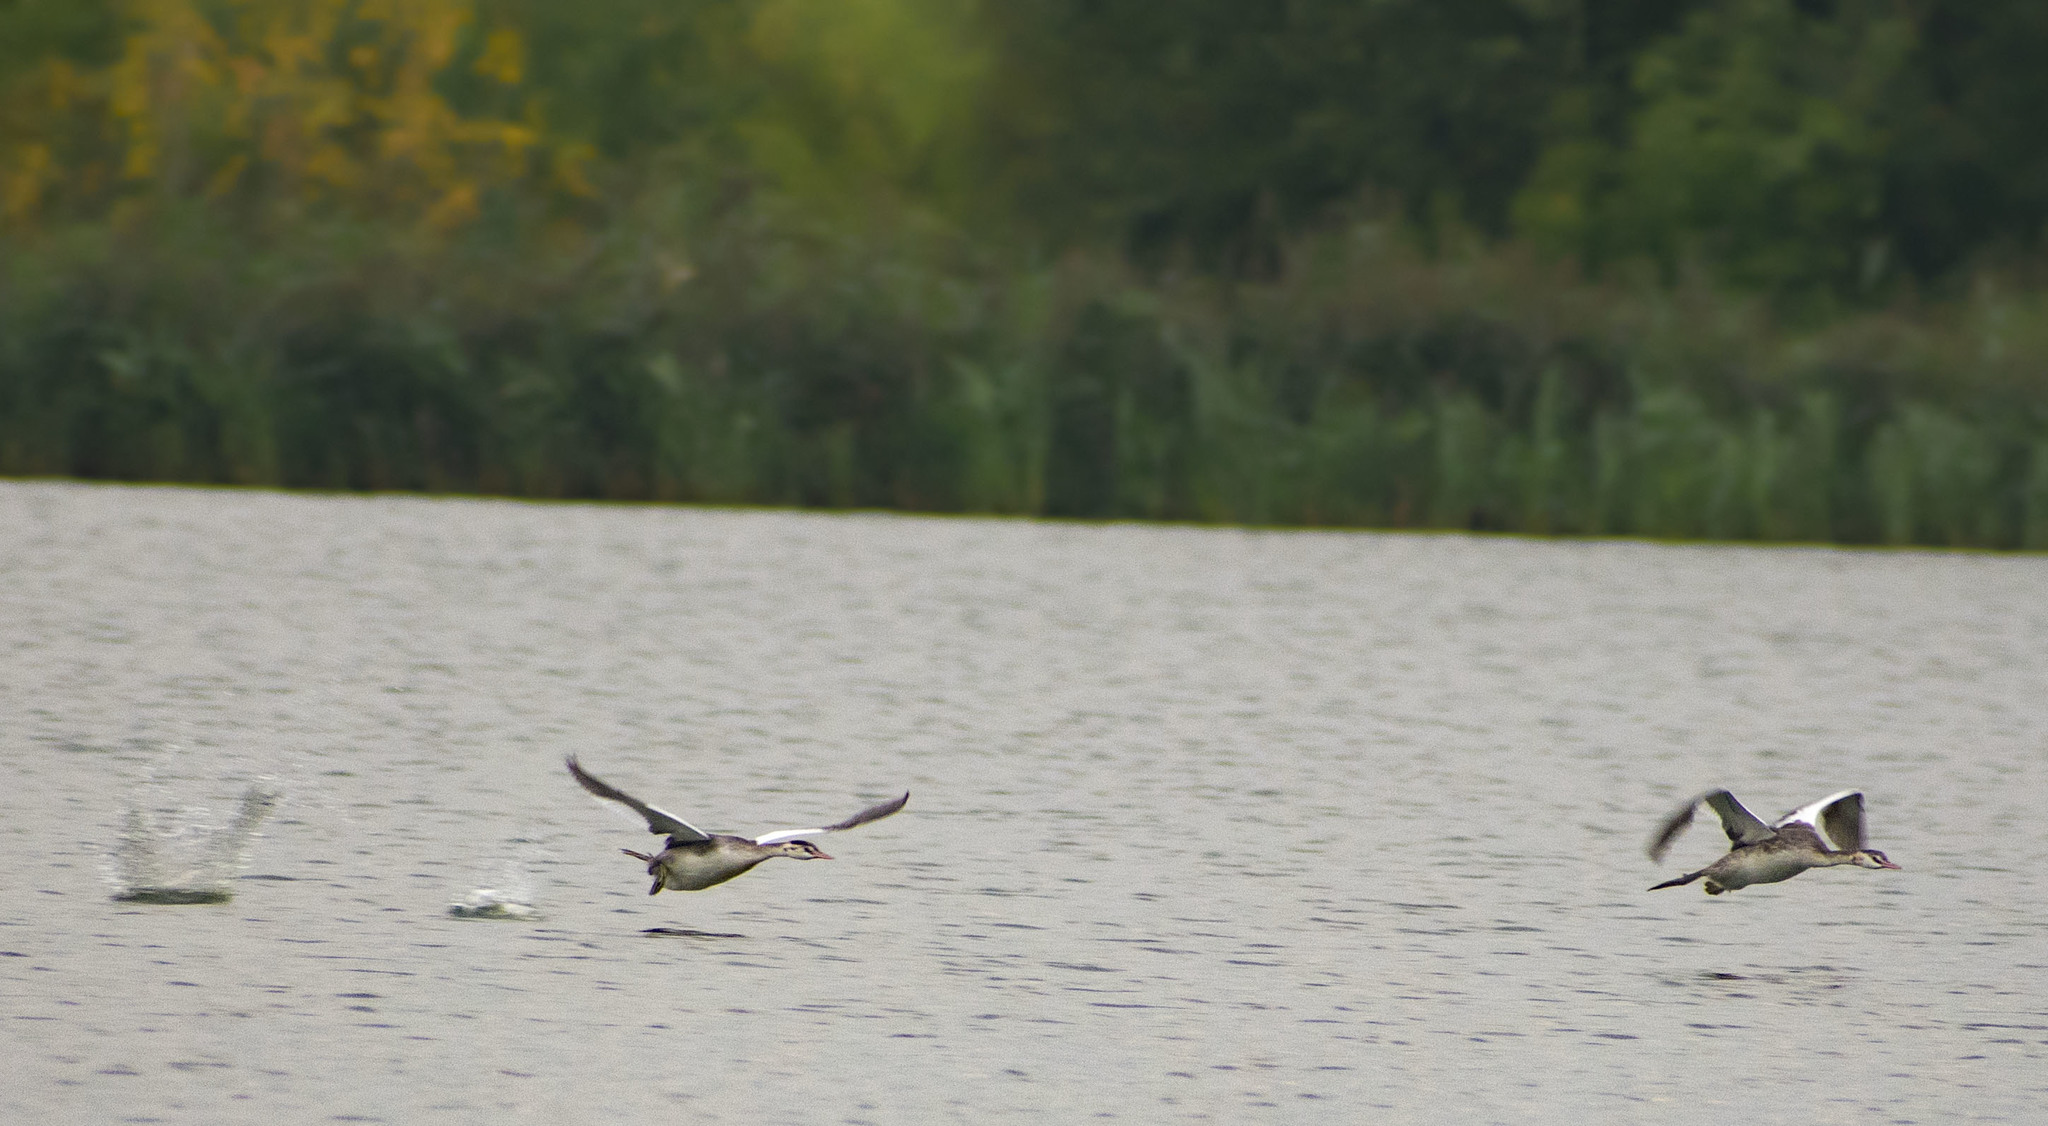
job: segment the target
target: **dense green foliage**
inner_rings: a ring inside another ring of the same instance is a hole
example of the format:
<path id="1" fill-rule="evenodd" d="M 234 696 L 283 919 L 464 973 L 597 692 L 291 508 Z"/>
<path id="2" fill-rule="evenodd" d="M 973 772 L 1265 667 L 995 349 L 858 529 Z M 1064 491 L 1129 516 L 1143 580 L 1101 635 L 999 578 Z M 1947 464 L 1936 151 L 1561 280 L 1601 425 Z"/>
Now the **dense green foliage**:
<path id="1" fill-rule="evenodd" d="M 1055 0 L 991 6 L 963 0 L 0 0 L 0 473 L 1195 520 L 2048 547 L 2048 291 L 2032 282 L 2048 220 L 2048 139 L 2029 118 L 2048 98 L 2048 17 L 2020 0 L 1687 0 L 1298 0 L 1285 4 Z"/>

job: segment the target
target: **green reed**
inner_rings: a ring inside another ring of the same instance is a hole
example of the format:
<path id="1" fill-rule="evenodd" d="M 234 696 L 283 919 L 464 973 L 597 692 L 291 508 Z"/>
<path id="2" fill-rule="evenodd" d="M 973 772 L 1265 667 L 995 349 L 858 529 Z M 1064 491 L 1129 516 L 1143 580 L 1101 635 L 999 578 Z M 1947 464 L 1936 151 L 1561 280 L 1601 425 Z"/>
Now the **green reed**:
<path id="1" fill-rule="evenodd" d="M 1700 290 L 1582 281 L 1508 249 L 1428 256 L 1394 230 L 1361 224 L 1305 240 L 1274 279 L 1234 284 L 1134 274 L 1104 257 L 1037 262 L 950 234 L 898 226 L 858 239 L 754 214 L 688 229 L 620 223 L 594 235 L 533 228 L 449 245 L 342 227 L 255 236 L 197 216 L 144 233 L 87 228 L 15 248 L 0 275 L 0 472 L 122 479 L 1297 525 L 1482 529 L 1545 533 L 2048 549 L 2048 297 L 1987 288 L 1921 309 L 1846 313 L 1819 325 L 1782 325 L 1754 301 Z"/>

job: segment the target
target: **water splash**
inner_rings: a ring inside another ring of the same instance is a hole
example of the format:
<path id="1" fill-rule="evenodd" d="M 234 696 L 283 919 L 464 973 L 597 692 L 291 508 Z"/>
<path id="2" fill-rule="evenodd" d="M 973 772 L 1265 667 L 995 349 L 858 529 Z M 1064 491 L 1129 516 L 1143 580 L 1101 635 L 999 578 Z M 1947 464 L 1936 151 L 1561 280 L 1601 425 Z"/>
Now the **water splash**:
<path id="1" fill-rule="evenodd" d="M 536 918 L 538 913 L 532 905 L 521 901 L 518 893 L 499 889 L 476 889 L 459 901 L 449 904 L 448 913 L 453 916 L 465 918 L 526 919 Z"/>
<path id="2" fill-rule="evenodd" d="M 539 916 L 534 905 L 534 883 L 527 866 L 516 859 L 508 859 L 503 862 L 492 887 L 477 887 L 452 903 L 447 910 L 450 915 L 463 918 L 531 919 Z"/>
<path id="3" fill-rule="evenodd" d="M 131 807 L 126 816 L 121 840 L 113 856 L 117 901 L 168 904 L 226 903 L 233 897 L 232 882 L 246 861 L 258 829 L 278 800 L 279 795 L 252 784 L 244 794 L 232 820 L 225 827 L 211 824 L 211 811 L 200 807 L 153 813 Z"/>

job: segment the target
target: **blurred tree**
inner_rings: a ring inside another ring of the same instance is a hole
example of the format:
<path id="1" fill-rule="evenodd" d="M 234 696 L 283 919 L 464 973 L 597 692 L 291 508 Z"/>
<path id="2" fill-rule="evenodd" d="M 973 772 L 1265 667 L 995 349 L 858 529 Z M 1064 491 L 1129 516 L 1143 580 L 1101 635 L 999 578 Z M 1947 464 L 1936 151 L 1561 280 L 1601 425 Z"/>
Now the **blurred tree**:
<path id="1" fill-rule="evenodd" d="M 122 29 L 119 6 L 112 0 L 0 0 L 0 221 L 19 218 L 36 210 L 67 164 L 76 163 L 94 149 L 94 130 L 71 117 L 74 106 L 99 94 L 91 74 L 117 56 Z"/>
<path id="2" fill-rule="evenodd" d="M 2039 121 L 2048 95 L 2048 6 L 2033 0 L 1924 0 L 1905 8 L 1917 21 L 1917 40 L 1910 100 L 1891 123 L 1894 139 L 1883 171 L 1882 227 L 1900 262 L 1920 277 L 1935 277 L 1954 269 L 1983 247 L 2001 245 L 2037 251 L 2048 232 L 2048 134 Z"/>
<path id="3" fill-rule="evenodd" d="M 526 82 L 515 90 L 486 81 L 474 66 L 446 70 L 439 86 L 468 115 L 516 118 L 540 124 L 559 146 L 580 146 L 606 167 L 639 170 L 633 182 L 663 194 L 734 185 L 770 189 L 841 225 L 859 224 L 879 196 L 956 214 L 977 208 L 987 186 L 978 164 L 981 93 L 989 61 L 974 0 L 590 0 L 572 5 L 537 0 L 479 0 L 479 26 L 519 29 L 523 38 Z"/>
<path id="4" fill-rule="evenodd" d="M 1526 233 L 1595 261 L 1646 254 L 1671 269 L 1687 258 L 1717 267 L 1732 281 L 1782 291 L 1873 282 L 1882 268 L 1882 169 L 1892 137 L 1884 125 L 1895 109 L 1914 42 L 1913 27 L 1887 3 L 1845 3 L 1831 18 L 1807 14 L 1796 0 L 1733 0 L 1694 12 L 1681 31 L 1649 46 L 1634 59 L 1633 84 L 1638 101 L 1624 144 L 1611 147 L 1583 138 L 1550 149 L 1525 190 L 1519 215 Z"/>
<path id="5" fill-rule="evenodd" d="M 2031 119 L 2048 97 L 2048 4 L 2024 0 L 1295 0 L 1270 5 L 1198 0 L 405 0 L 0 0 L 0 221 L 98 217 L 160 199 L 205 199 L 248 212 L 325 206 L 437 228 L 462 224 L 496 198 L 547 211 L 573 201 L 782 199 L 815 230 L 859 231 L 903 212 L 944 215 L 985 242 L 1021 235 L 1045 249 L 1111 244 L 1151 264 L 1177 260 L 1242 276 L 1274 272 L 1287 241 L 1361 197 L 1401 208 L 1425 238 L 1456 229 L 1530 240 L 1596 268 L 1625 258 L 1696 264 L 1722 280 L 1779 293 L 1881 294 L 1890 278 L 1950 275 L 1990 247 L 2035 248 L 2048 226 L 2048 137 Z"/>
<path id="6" fill-rule="evenodd" d="M 488 80 L 479 68 L 453 67 L 442 76 L 441 87 L 467 115 L 515 117 L 537 115 L 551 132 L 577 139 L 605 161 L 625 161 L 716 131 L 743 113 L 752 95 L 731 85 L 730 60 L 745 32 L 745 0 L 583 0 L 574 4 L 545 0 L 478 0 L 478 26 L 516 31 L 522 38 L 524 82 L 515 92 Z M 472 37 L 470 49 L 478 59 L 486 53 L 481 38 Z"/>
<path id="7" fill-rule="evenodd" d="M 843 199 L 865 206 L 864 193 L 878 189 L 943 207 L 960 204 L 971 190 L 970 139 L 980 114 L 979 91 L 988 56 L 975 39 L 970 0 L 756 0 L 745 39 L 759 96 L 738 124 L 754 166 L 815 207 Z"/>
<path id="8" fill-rule="evenodd" d="M 1782 294 L 1876 294 L 1893 277 L 1937 278 L 1991 243 L 2036 246 L 2048 217 L 2048 138 L 2030 119 L 2048 99 L 2048 71 L 2038 64 L 2048 40 L 2048 7 L 2019 0 L 1939 0 L 1908 6 L 1885 0 L 1726 0 L 1694 8 L 1680 29 L 1632 53 L 1620 120 L 1596 113 L 1588 89 L 1566 89 L 1554 103 L 1550 141 L 1513 204 L 1517 230 L 1540 243 L 1593 264 L 1646 255 L 1670 269 L 1689 261 L 1725 281 Z"/>
<path id="9" fill-rule="evenodd" d="M 1497 0 L 1299 0 L 1280 5 L 1194 0 L 1169 5 L 1132 0 L 1046 0 L 990 10 L 1006 48 L 1000 85 L 1008 116 L 996 124 L 1019 150 L 1013 166 L 1021 206 L 1059 231 L 1117 237 L 1143 256 L 1184 248 L 1213 263 L 1253 272 L 1271 265 L 1281 233 L 1319 218 L 1325 207 L 1371 189 L 1400 200 L 1416 219 L 1469 222 L 1494 233 L 1504 230 L 1508 202 L 1535 153 L 1535 125 L 1551 90 L 1556 63 L 1543 48 L 1563 24 L 1544 4 Z"/>

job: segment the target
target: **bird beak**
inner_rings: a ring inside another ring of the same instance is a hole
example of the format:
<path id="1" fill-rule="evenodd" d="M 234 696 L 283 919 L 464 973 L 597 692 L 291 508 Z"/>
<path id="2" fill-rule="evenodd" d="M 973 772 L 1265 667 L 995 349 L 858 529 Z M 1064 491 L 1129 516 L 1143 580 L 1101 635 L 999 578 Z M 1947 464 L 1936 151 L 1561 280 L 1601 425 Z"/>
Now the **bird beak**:
<path id="1" fill-rule="evenodd" d="M 835 858 L 822 852 L 822 850 L 817 850 L 816 855 L 810 858 L 817 859 L 833 859 Z"/>
<path id="2" fill-rule="evenodd" d="M 1880 862 L 1883 869 L 1901 870 L 1901 866 L 1886 859 Z"/>

